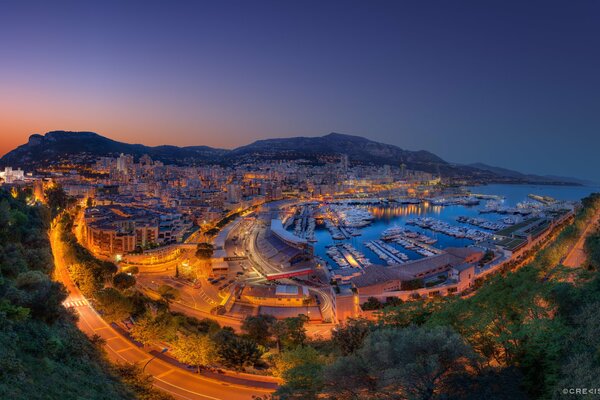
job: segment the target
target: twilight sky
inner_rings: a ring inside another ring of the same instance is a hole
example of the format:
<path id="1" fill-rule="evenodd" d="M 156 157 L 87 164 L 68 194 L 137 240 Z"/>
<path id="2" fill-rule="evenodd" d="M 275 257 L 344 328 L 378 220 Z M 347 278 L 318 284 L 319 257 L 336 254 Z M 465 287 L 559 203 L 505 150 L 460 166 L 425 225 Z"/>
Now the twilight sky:
<path id="1" fill-rule="evenodd" d="M 479 161 L 531 173 L 568 175 L 600 181 L 600 2 L 596 1 L 371 1 L 353 2 L 303 1 L 135 2 L 105 1 L 42 2 L 17 1 L 0 3 L 0 155 L 25 142 L 30 134 L 56 130 L 91 130 L 120 141 L 149 144 L 206 145 L 229 148 L 270 137 L 322 135 L 332 131 L 359 135 L 412 150 L 427 149 L 449 161 L 467 163 Z"/>

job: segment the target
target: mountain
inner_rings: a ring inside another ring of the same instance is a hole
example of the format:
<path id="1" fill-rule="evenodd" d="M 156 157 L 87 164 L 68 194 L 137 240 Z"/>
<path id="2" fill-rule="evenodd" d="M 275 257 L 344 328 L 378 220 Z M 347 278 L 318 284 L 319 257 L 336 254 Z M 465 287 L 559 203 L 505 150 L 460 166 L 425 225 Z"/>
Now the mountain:
<path id="1" fill-rule="evenodd" d="M 13 150 L 0 159 L 0 165 L 31 168 L 60 162 L 105 156 L 115 156 L 123 153 L 132 155 L 137 158 L 145 154 L 167 163 L 208 162 L 251 162 L 257 160 L 305 159 L 316 162 L 323 161 L 339 160 L 342 154 L 346 154 L 352 162 L 376 164 L 386 164 L 397 165 L 403 161 L 408 168 L 435 172 L 438 165 L 446 168 L 447 162 L 427 151 L 407 151 L 396 146 L 375 142 L 361 137 L 334 133 L 319 137 L 301 137 L 260 140 L 249 145 L 230 150 L 218 149 L 205 146 L 195 146 L 181 147 L 164 145 L 152 147 L 139 144 L 130 144 L 116 141 L 92 132 L 51 131 L 43 135 L 35 134 L 29 137 L 29 142 Z"/>
<path id="2" fill-rule="evenodd" d="M 294 160 L 303 159 L 310 163 L 339 162 L 342 156 L 346 155 L 351 163 L 378 165 L 405 165 L 407 169 L 429 172 L 435 174 L 478 182 L 532 183 L 557 184 L 578 184 L 575 180 L 529 175 L 480 163 L 468 165 L 450 164 L 431 152 L 425 151 L 409 151 L 393 145 L 376 142 L 362 137 L 336 133 L 332 133 L 319 137 L 299 137 L 259 140 L 247 145 L 230 150 L 201 146 L 176 147 L 167 145 L 151 147 L 140 144 L 130 144 L 116 141 L 92 132 L 51 131 L 43 135 L 35 134 L 30 137 L 27 143 L 16 148 L 0 159 L 0 167 L 6 166 L 21 167 L 28 170 L 42 168 L 49 165 L 91 163 L 100 156 L 117 156 L 122 153 L 133 155 L 136 159 L 145 154 L 166 164 L 193 165 L 214 163 L 228 165 L 259 161 Z"/>
<path id="3" fill-rule="evenodd" d="M 586 185 L 593 184 L 592 182 L 576 178 L 570 177 L 547 175 L 543 175 L 527 174 L 505 168 L 492 166 L 482 163 L 474 163 L 467 165 L 470 167 L 494 173 L 495 175 L 527 181 L 532 183 L 551 184 L 563 184 Z"/>
<path id="4" fill-rule="evenodd" d="M 16 148 L 0 159 L 0 165 L 5 165 L 34 168 L 67 160 L 81 160 L 103 156 L 115 156 L 123 153 L 132 155 L 137 158 L 145 154 L 149 154 L 152 158 L 169 163 L 178 163 L 187 160 L 202 159 L 208 161 L 217 161 L 228 150 L 216 149 L 206 146 L 199 146 L 181 147 L 164 145 L 152 147 L 139 144 L 130 144 L 116 141 L 105 137 L 93 132 L 81 132 L 54 131 L 41 135 L 37 134 L 31 135 L 27 143 Z"/>
<path id="5" fill-rule="evenodd" d="M 398 165 L 403 162 L 411 169 L 436 171 L 437 166 L 447 167 L 448 163 L 432 153 L 425 151 L 408 151 L 396 146 L 377 142 L 362 137 L 336 133 L 332 133 L 319 137 L 299 137 L 258 140 L 251 144 L 237 148 L 228 153 L 226 157 L 240 159 L 257 159 L 261 160 L 278 159 L 304 159 L 315 161 L 329 157 L 339 161 L 340 155 L 347 155 L 352 162 L 368 164 L 381 164 Z"/>

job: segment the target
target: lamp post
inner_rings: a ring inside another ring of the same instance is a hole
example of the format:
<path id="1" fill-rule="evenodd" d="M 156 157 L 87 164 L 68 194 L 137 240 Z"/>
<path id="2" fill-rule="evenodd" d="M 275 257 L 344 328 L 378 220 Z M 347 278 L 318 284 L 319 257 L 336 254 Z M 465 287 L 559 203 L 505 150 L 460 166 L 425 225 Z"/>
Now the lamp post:
<path id="1" fill-rule="evenodd" d="M 148 364 L 155 359 L 158 355 L 158 353 L 151 358 L 146 363 L 143 367 L 142 370 L 143 373 L 145 369 Z M 160 352 L 159 354 L 163 354 L 167 352 L 168 350 L 168 348 L 163 348 Z"/>

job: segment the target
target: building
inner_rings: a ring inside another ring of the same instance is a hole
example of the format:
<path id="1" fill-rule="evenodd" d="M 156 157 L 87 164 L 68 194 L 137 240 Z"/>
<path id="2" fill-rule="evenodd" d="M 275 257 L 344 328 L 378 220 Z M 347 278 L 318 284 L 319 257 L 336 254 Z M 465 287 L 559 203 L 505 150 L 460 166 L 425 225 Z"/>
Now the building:
<path id="1" fill-rule="evenodd" d="M 240 186 L 235 184 L 229 184 L 226 186 L 227 196 L 227 202 L 230 203 L 239 203 L 242 199 L 242 191 Z"/>
<path id="2" fill-rule="evenodd" d="M 294 285 L 269 285 L 271 286 L 246 285 L 242 290 L 239 296 L 240 301 L 260 306 L 281 307 L 297 307 L 306 305 L 311 298 L 307 287 Z"/>
<path id="3" fill-rule="evenodd" d="M 415 282 L 430 277 L 445 273 L 452 275 L 452 269 L 456 270 L 455 275 L 460 276 L 461 271 L 467 271 L 466 265 L 472 265 L 480 260 L 483 256 L 483 250 L 472 248 L 446 248 L 444 253 L 394 266 L 373 265 L 366 268 L 361 276 L 355 277 L 350 280 L 361 299 L 365 296 L 377 296 L 405 290 L 410 290 Z"/>
<path id="4" fill-rule="evenodd" d="M 182 215 L 172 210 L 164 209 L 151 209 L 130 206 L 114 205 L 105 205 L 86 209 L 84 215 L 84 239 L 88 247 L 98 253 L 108 255 L 125 254 L 138 249 L 148 248 L 178 242 L 191 225 L 185 221 Z"/>
<path id="5" fill-rule="evenodd" d="M 4 171 L 0 171 L 0 179 L 4 181 L 4 183 L 10 184 L 15 182 L 24 180 L 24 171 L 20 169 L 14 170 L 10 167 L 5 167 Z"/>
<path id="6" fill-rule="evenodd" d="M 310 247 L 307 240 L 299 237 L 288 231 L 284 228 L 281 220 L 277 219 L 272 219 L 270 226 L 270 231 L 280 240 L 287 245 L 299 249 L 306 250 Z"/>

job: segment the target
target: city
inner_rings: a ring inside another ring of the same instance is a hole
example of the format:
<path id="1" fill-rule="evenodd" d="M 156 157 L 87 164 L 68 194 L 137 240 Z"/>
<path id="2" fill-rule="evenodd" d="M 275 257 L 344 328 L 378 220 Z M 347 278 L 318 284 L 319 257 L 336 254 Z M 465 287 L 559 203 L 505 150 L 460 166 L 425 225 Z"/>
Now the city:
<path id="1" fill-rule="evenodd" d="M 489 399 L 576 399 L 599 397 L 600 223 L 600 180 L 596 163 L 598 121 L 588 89 L 598 82 L 592 71 L 570 74 L 583 102 L 575 112 L 564 88 L 543 73 L 533 79 L 528 73 L 543 63 L 560 75 L 582 65 L 544 53 L 529 23 L 538 20 L 549 38 L 551 22 L 564 21 L 572 44 L 584 29 L 596 41 L 600 32 L 585 16 L 599 10 L 596 5 L 550 6 L 547 14 L 521 20 L 520 5 L 507 3 L 509 14 L 494 5 L 440 5 L 441 14 L 418 5 L 383 3 L 376 5 L 332 3 L 298 5 L 263 2 L 227 6 L 198 2 L 142 4 L 133 1 L 120 4 L 41 5 L 33 12 L 25 5 L 12 5 L 1 32 L 16 35 L 24 49 L 34 49 L 42 64 L 32 63 L 26 50 L 9 50 L 11 62 L 1 69 L 16 97 L 3 103 L 8 112 L 0 124 L 0 399 L 286 400 Z M 511 59 L 498 62 L 521 78 L 523 86 L 510 86 L 487 54 L 488 45 Z M 451 47 L 461 63 L 420 57 L 444 54 Z M 24 33 L 16 21 L 28 15 L 35 37 Z M 343 69 L 333 55 L 362 55 Z M 506 34 L 500 17 L 527 33 Z M 515 44 L 524 42 L 537 49 L 524 56 Z M 105 31 L 105 18 L 115 19 L 115 31 Z M 582 49 L 590 65 L 600 60 Z M 545 112 L 522 100 L 529 95 Z M 515 73 L 515 59 L 528 63 Z M 471 39 L 482 30 L 485 43 Z M 65 88 L 63 101 L 53 85 Z M 461 21 L 469 40 L 455 23 Z M 30 90 L 28 82 L 44 82 Z"/>

